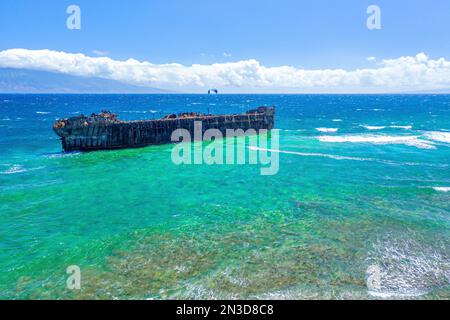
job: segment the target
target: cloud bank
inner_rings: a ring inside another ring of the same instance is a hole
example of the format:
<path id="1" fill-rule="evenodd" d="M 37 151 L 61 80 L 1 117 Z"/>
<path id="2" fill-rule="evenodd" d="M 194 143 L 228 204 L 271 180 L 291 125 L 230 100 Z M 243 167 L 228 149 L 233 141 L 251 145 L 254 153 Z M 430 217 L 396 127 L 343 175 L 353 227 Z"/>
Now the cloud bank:
<path id="1" fill-rule="evenodd" d="M 120 61 L 105 57 L 92 57 L 79 53 L 70 53 L 48 50 L 9 49 L 0 52 L 0 67 L 41 70 L 80 76 L 105 78 L 130 84 L 179 90 L 202 91 L 210 87 L 227 88 L 231 91 L 291 92 L 393 92 L 429 90 L 450 88 L 450 62 L 443 58 L 432 60 L 424 53 L 420 53 L 415 56 L 406 56 L 393 59 L 385 59 L 378 63 L 376 68 L 351 70 L 337 69 L 326 69 L 308 70 L 290 66 L 268 67 L 253 59 L 234 62 L 206 65 L 194 64 L 190 66 L 175 63 L 167 64 L 153 64 L 149 62 L 132 59 Z"/>

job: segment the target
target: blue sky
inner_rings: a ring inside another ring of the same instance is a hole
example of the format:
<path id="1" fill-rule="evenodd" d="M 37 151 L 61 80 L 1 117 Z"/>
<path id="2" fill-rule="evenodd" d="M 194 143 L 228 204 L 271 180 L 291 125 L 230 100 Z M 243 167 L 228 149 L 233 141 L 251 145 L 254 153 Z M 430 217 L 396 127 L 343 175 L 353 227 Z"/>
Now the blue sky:
<path id="1" fill-rule="evenodd" d="M 177 63 L 185 65 L 219 63 L 254 59 L 266 67 L 287 66 L 309 69 L 341 69 L 373 68 L 377 61 L 368 61 L 366 57 L 375 56 L 377 60 L 411 56 L 423 52 L 432 58 L 449 58 L 450 48 L 450 0 L 394 0 L 299 1 L 291 0 L 240 0 L 215 1 L 195 0 L 135 0 L 131 1 L 105 0 L 79 0 L 65 1 L 43 0 L 1 0 L 0 5 L 0 50 L 23 48 L 32 50 L 45 49 L 95 56 L 94 52 L 103 52 L 113 60 L 125 60 L 131 58 L 156 64 Z M 82 16 L 82 30 L 67 30 L 66 25 L 66 8 L 72 4 L 80 5 Z M 381 7 L 382 21 L 382 30 L 370 30 L 366 28 L 367 8 L 371 3 Z"/>

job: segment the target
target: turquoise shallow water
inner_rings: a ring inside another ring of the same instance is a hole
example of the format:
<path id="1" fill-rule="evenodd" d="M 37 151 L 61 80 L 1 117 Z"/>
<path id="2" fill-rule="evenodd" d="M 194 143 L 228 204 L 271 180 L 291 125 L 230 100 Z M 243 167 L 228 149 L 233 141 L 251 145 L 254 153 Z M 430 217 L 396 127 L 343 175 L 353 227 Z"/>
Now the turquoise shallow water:
<path id="1" fill-rule="evenodd" d="M 144 95 L 0 95 L 0 297 L 10 299 L 74 299 L 97 298 L 147 299 L 252 298 L 308 299 L 450 298 L 450 251 L 449 247 L 450 205 L 450 96 L 445 95 Z M 55 118 L 108 109 L 118 113 L 122 119 L 144 119 L 180 111 L 242 112 L 260 105 L 277 105 L 276 128 L 280 129 L 279 172 L 273 176 L 261 176 L 258 165 L 174 165 L 171 160 L 172 145 L 103 152 L 62 154 L 60 143 L 50 128 Z M 81 266 L 81 291 L 66 290 L 66 268 L 70 265 Z M 374 287 L 369 283 L 375 269 L 380 282 Z"/>

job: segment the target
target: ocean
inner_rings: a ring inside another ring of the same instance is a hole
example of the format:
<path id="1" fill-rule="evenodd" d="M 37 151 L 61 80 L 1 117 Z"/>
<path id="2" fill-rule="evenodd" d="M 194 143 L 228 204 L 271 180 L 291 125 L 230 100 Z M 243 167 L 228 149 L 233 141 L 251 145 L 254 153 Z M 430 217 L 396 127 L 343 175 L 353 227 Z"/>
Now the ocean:
<path id="1" fill-rule="evenodd" d="M 406 299 L 450 299 L 450 95 L 156 95 L 2 95 L 0 100 L 0 298 L 7 299 Z M 220 113 L 239 113 L 262 105 L 276 106 L 275 128 L 279 130 L 279 162 L 278 174 L 263 176 L 256 165 L 175 165 L 171 159 L 173 145 L 151 146 L 145 148 L 83 153 L 61 153 L 61 142 L 51 129 L 55 119 L 108 109 L 119 114 L 121 119 L 147 119 L 184 111 Z M 81 274 L 79 291 L 68 288 L 68 266 L 78 266 Z"/>

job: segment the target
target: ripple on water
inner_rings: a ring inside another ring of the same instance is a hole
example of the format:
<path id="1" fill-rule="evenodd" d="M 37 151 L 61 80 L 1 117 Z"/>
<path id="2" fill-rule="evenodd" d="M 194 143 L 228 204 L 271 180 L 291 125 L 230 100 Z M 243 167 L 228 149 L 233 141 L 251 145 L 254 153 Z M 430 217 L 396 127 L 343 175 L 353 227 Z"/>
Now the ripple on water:
<path id="1" fill-rule="evenodd" d="M 369 286 L 369 294 L 374 296 L 383 298 L 398 297 L 413 297 L 422 296 L 450 284 L 450 258 L 445 250 L 439 250 L 435 248 L 445 248 L 445 245 L 432 247 L 407 235 L 400 236 L 396 235 L 389 235 L 373 244 L 373 249 L 369 254 L 368 260 L 370 263 L 368 270 L 368 278 L 372 279 Z"/>

